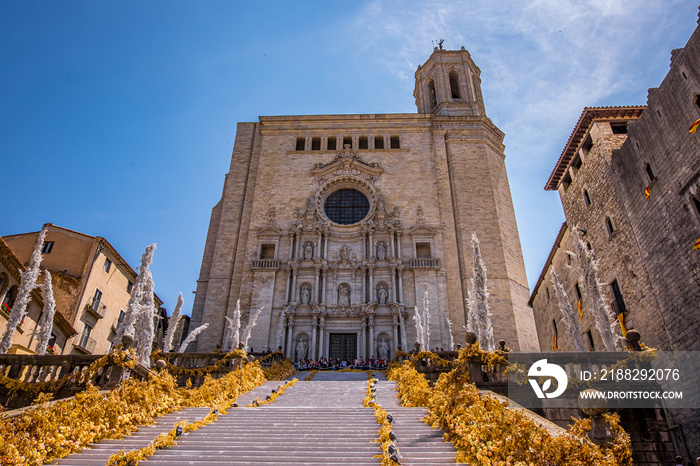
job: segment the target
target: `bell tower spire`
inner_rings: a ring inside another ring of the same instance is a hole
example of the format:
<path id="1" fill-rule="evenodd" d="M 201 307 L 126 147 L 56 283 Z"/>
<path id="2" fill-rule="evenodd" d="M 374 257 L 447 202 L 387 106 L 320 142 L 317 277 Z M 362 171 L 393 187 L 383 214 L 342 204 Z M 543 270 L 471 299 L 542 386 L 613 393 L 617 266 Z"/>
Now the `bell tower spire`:
<path id="1" fill-rule="evenodd" d="M 415 86 L 414 95 L 418 113 L 433 113 L 439 115 L 462 116 L 474 116 L 485 115 L 483 100 L 480 84 L 480 69 L 474 64 L 468 51 L 462 46 L 460 50 L 446 50 L 436 47 L 429 58 L 423 65 L 419 66 L 415 74 Z"/>

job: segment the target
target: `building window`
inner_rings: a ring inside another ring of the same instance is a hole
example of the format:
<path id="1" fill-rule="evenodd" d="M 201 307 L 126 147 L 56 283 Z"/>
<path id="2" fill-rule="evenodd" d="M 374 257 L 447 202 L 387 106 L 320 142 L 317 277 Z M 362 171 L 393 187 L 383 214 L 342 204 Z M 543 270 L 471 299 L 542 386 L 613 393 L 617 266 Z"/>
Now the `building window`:
<path id="1" fill-rule="evenodd" d="M 593 146 L 593 142 L 591 137 L 589 135 L 583 142 L 581 147 L 585 152 L 586 153 L 590 152 Z"/>
<path id="2" fill-rule="evenodd" d="M 623 122 L 619 123 L 612 123 L 610 124 L 611 128 L 613 134 L 627 134 L 628 130 L 626 122 Z"/>
<path id="3" fill-rule="evenodd" d="M 336 150 L 337 146 L 336 137 L 329 137 L 327 141 L 327 150 Z"/>
<path id="4" fill-rule="evenodd" d="M 96 311 L 98 311 L 101 303 L 102 292 L 98 289 L 96 289 L 93 298 L 92 305 L 92 309 Z"/>
<path id="5" fill-rule="evenodd" d="M 126 292 L 130 294 L 132 294 L 131 293 L 133 289 L 133 284 L 132 282 L 128 282 L 126 288 Z"/>
<path id="6" fill-rule="evenodd" d="M 593 339 L 591 330 L 589 329 L 586 333 L 588 339 L 589 347 L 590 350 L 593 351 L 595 350 L 594 340 Z"/>
<path id="7" fill-rule="evenodd" d="M 261 244 L 260 251 L 260 259 L 274 259 L 275 257 L 275 253 L 276 245 L 274 244 Z"/>
<path id="8" fill-rule="evenodd" d="M 576 154 L 571 164 L 571 167 L 576 170 L 580 169 L 582 165 L 582 160 L 579 154 Z"/>
<path id="9" fill-rule="evenodd" d="M 578 300 L 580 300 L 582 299 L 582 295 L 579 284 L 577 282 L 575 285 L 575 292 Z"/>
<path id="10" fill-rule="evenodd" d="M 431 258 L 431 246 L 429 242 L 417 242 L 415 248 L 416 246 L 416 258 L 420 259 L 423 258 Z"/>
<path id="11" fill-rule="evenodd" d="M 359 149 L 368 149 L 368 137 L 366 136 L 361 136 L 359 139 Z"/>
<path id="12" fill-rule="evenodd" d="M 80 347 L 87 349 L 90 336 L 93 327 L 87 324 L 86 323 L 81 334 L 81 336 L 79 344 Z"/>
<path id="13" fill-rule="evenodd" d="M 585 206 L 588 207 L 591 205 L 591 199 L 588 191 L 586 190 L 588 189 L 584 189 L 583 194 Z"/>
<path id="14" fill-rule="evenodd" d="M 611 218 L 606 216 L 605 221 L 605 225 L 608 235 L 611 235 L 615 230 L 612 223 Z"/>
<path id="15" fill-rule="evenodd" d="M 390 141 L 390 145 L 391 149 L 399 149 L 400 147 L 400 145 L 399 136 L 391 136 Z"/>
<path id="16" fill-rule="evenodd" d="M 691 196 L 691 200 L 693 204 L 697 214 L 700 215 L 700 202 L 696 196 Z"/>
<path id="17" fill-rule="evenodd" d="M 561 185 L 562 185 L 565 191 L 567 190 L 570 185 L 572 180 L 568 170 L 567 170 L 561 181 Z"/>
<path id="18" fill-rule="evenodd" d="M 376 135 L 374 138 L 374 145 L 375 149 L 384 149 L 384 140 L 383 136 L 379 135 Z"/>
<path id="19" fill-rule="evenodd" d="M 342 225 L 350 225 L 358 223 L 366 217 L 370 208 L 369 201 L 363 193 L 354 189 L 340 189 L 329 195 L 324 204 L 324 211 L 327 217 L 335 223 Z"/>
<path id="20" fill-rule="evenodd" d="M 648 179 L 650 182 L 655 180 L 655 176 L 652 170 L 651 164 L 647 163 L 644 166 L 644 171 L 646 172 Z"/>
<path id="21" fill-rule="evenodd" d="M 546 290 L 546 296 L 548 302 L 550 299 L 550 292 L 548 288 L 544 289 Z"/>
<path id="22" fill-rule="evenodd" d="M 299 151 L 304 151 L 305 149 L 305 138 L 303 137 L 298 137 L 296 140 L 296 150 Z"/>
<path id="23" fill-rule="evenodd" d="M 458 75 L 456 71 L 453 71 L 449 73 L 449 75 L 450 87 L 452 99 L 459 99 L 460 97 L 459 86 Z"/>
<path id="24" fill-rule="evenodd" d="M 700 108 L 700 95 L 696 95 L 694 98 L 694 102 L 697 107 Z"/>
<path id="25" fill-rule="evenodd" d="M 112 263 L 109 259 L 105 259 L 104 265 L 103 267 L 105 272 L 109 272 L 111 268 Z"/>
<path id="26" fill-rule="evenodd" d="M 47 254 L 51 253 L 54 243 L 53 241 L 45 241 L 42 248 L 42 252 L 43 254 Z"/>
<path id="27" fill-rule="evenodd" d="M 352 148 L 352 137 L 348 136 L 344 136 L 346 137 L 343 137 L 343 148 L 344 150 L 347 145 L 350 148 Z"/>
<path id="28" fill-rule="evenodd" d="M 612 303 L 613 310 L 616 315 L 623 313 L 627 311 L 626 305 L 625 303 L 617 280 L 612 280 L 611 287 L 614 299 Z"/>
<path id="29" fill-rule="evenodd" d="M 320 150 L 321 148 L 321 141 L 320 137 L 316 137 L 312 138 L 312 143 L 311 150 Z"/>

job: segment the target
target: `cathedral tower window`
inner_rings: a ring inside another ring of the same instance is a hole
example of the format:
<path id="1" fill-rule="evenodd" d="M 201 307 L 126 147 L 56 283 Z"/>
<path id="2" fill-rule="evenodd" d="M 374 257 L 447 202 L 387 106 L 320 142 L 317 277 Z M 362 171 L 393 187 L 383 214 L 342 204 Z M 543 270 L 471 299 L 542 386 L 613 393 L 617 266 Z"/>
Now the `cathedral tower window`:
<path id="1" fill-rule="evenodd" d="M 337 146 L 336 141 L 336 137 L 332 136 L 330 137 L 328 137 L 327 144 L 327 149 L 330 150 L 336 150 Z"/>
<path id="2" fill-rule="evenodd" d="M 415 246 L 416 248 L 416 258 L 420 259 L 423 258 L 432 258 L 431 249 L 431 244 L 428 242 L 417 242 Z"/>
<path id="3" fill-rule="evenodd" d="M 305 138 L 303 137 L 298 137 L 296 140 L 296 150 L 299 151 L 304 151 L 305 149 Z"/>
<path id="4" fill-rule="evenodd" d="M 696 196 L 691 196 L 691 200 L 695 209 L 697 214 L 700 216 L 700 202 Z"/>
<path id="5" fill-rule="evenodd" d="M 611 287 L 614 299 L 612 303 L 613 311 L 616 315 L 623 313 L 627 311 L 626 305 L 624 300 L 617 280 L 612 280 Z"/>
<path id="6" fill-rule="evenodd" d="M 697 107 L 700 108 L 700 94 L 696 94 L 694 97 L 694 102 Z"/>
<path id="7" fill-rule="evenodd" d="M 436 95 L 435 84 L 433 80 L 428 81 L 428 87 L 429 103 L 430 111 L 434 110 L 437 105 L 437 100 Z"/>
<path id="8" fill-rule="evenodd" d="M 626 121 L 621 123 L 612 123 L 610 124 L 611 128 L 613 134 L 627 134 L 628 130 Z"/>
<path id="9" fill-rule="evenodd" d="M 42 252 L 43 254 L 47 254 L 51 253 L 54 243 L 53 241 L 46 241 L 43 246 L 42 248 Z"/>
<path id="10" fill-rule="evenodd" d="M 368 137 L 366 136 L 361 136 L 359 139 L 359 149 L 368 149 Z"/>
<path id="11" fill-rule="evenodd" d="M 399 149 L 400 147 L 400 145 L 399 136 L 391 136 L 390 141 L 390 145 L 391 149 Z"/>
<path id="12" fill-rule="evenodd" d="M 348 136 L 344 136 L 346 137 L 343 137 L 343 148 L 344 150 L 345 146 L 350 146 L 351 149 L 352 147 L 352 137 Z"/>
<path id="13" fill-rule="evenodd" d="M 589 193 L 587 189 L 584 189 L 583 192 L 584 202 L 586 207 L 589 207 L 591 204 L 591 199 Z"/>
<path id="14" fill-rule="evenodd" d="M 376 135 L 374 138 L 374 145 L 375 149 L 384 149 L 384 137 L 380 135 Z"/>
<path id="15" fill-rule="evenodd" d="M 589 348 L 591 351 L 595 350 L 595 347 L 593 338 L 591 330 L 590 329 L 586 332 L 588 339 L 589 344 Z"/>
<path id="16" fill-rule="evenodd" d="M 342 225 L 352 225 L 358 223 L 366 217 L 370 209 L 369 201 L 365 195 L 359 191 L 347 188 L 338 190 L 329 195 L 324 204 L 324 211 L 327 217 L 333 222 Z"/>
<path id="17" fill-rule="evenodd" d="M 615 230 L 611 220 L 610 217 L 606 216 L 605 219 L 605 225 L 608 235 L 611 235 Z"/>
<path id="18" fill-rule="evenodd" d="M 449 73 L 449 77 L 450 87 L 452 99 L 460 99 L 459 85 L 458 76 L 457 72 L 453 70 Z"/>
<path id="19" fill-rule="evenodd" d="M 644 171 L 645 171 L 650 182 L 655 180 L 655 176 L 652 169 L 651 165 L 648 163 L 647 162 L 644 166 Z"/>
<path id="20" fill-rule="evenodd" d="M 320 150 L 321 148 L 321 138 L 319 137 L 316 137 L 312 138 L 312 143 L 311 150 Z"/>

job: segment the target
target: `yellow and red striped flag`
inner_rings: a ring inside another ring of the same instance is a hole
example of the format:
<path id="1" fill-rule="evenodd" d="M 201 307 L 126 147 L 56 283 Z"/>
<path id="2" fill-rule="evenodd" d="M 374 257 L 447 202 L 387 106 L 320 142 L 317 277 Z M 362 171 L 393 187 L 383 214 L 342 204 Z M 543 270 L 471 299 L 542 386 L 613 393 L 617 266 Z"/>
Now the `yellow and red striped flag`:
<path id="1" fill-rule="evenodd" d="M 581 319 L 583 319 L 582 304 L 580 298 L 577 303 L 577 307 L 578 311 L 579 314 Z"/>
<path id="2" fill-rule="evenodd" d="M 627 330 L 624 323 L 624 317 L 623 313 L 621 313 L 617 315 L 621 330 L 621 332 L 623 337 L 626 337 L 627 333 Z"/>
<path id="3" fill-rule="evenodd" d="M 697 250 L 700 249 L 700 237 L 695 243 L 693 247 L 693 250 Z"/>
<path id="4" fill-rule="evenodd" d="M 689 133 L 691 134 L 695 133 L 695 132 L 700 125 L 700 119 L 697 119 L 689 128 Z"/>
<path id="5" fill-rule="evenodd" d="M 644 193 L 646 198 L 648 199 L 650 196 L 650 187 L 648 184 L 645 188 Z"/>
<path id="6" fill-rule="evenodd" d="M 558 349 L 557 340 L 557 335 L 555 334 L 553 338 L 552 350 L 555 351 L 559 350 Z"/>

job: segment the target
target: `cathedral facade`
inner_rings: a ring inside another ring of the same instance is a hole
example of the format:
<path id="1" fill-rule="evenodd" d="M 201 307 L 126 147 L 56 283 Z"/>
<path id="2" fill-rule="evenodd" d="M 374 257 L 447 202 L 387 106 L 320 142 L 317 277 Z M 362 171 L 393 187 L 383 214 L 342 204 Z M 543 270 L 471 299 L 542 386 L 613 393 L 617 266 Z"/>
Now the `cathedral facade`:
<path id="1" fill-rule="evenodd" d="M 239 123 L 222 197 L 212 212 L 192 315 L 191 329 L 208 322 L 210 327 L 199 337 L 197 351 L 212 351 L 223 344 L 227 321 L 240 306 L 243 325 L 258 308 L 263 308 L 248 344 L 255 351 L 281 347 L 290 358 L 321 358 L 392 357 L 398 349 L 412 350 L 416 339 L 415 313 L 429 309 L 430 348 L 449 348 L 451 332 L 455 344 L 463 343 L 473 265 L 472 232 L 477 234 L 488 275 L 489 304 L 496 342 L 502 338 L 511 349 L 537 350 L 539 346 L 532 311 L 527 305 L 529 292 L 505 165 L 503 134 L 486 116 L 480 85 L 480 71 L 464 48 L 458 51 L 436 50 L 416 72 L 416 114 L 264 116 L 257 122 Z"/>

